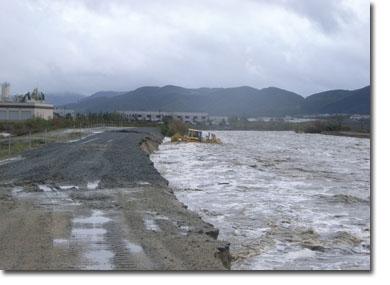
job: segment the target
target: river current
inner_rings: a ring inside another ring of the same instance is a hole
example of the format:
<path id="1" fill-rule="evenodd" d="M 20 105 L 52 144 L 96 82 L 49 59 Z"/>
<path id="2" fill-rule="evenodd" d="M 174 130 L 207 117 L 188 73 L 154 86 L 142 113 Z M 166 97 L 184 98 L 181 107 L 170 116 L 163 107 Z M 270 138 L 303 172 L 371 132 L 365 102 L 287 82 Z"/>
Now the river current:
<path id="1" fill-rule="evenodd" d="M 223 141 L 222 145 L 187 143 L 171 143 L 167 139 L 151 157 L 158 171 L 168 180 L 178 199 L 220 230 L 219 239 L 229 241 L 234 259 L 232 269 L 241 270 L 368 270 L 370 266 L 370 140 L 366 139 L 308 134 L 297 134 L 293 132 L 221 131 L 215 133 Z"/>

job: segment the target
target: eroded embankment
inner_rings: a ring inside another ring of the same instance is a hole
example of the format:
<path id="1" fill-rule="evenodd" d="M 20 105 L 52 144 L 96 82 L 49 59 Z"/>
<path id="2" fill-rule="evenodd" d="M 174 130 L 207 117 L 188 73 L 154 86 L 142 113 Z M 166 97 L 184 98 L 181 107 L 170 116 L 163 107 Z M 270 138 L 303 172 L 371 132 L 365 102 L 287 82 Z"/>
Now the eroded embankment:
<path id="1" fill-rule="evenodd" d="M 214 250 L 214 257 L 220 260 L 225 268 L 230 269 L 232 260 L 232 257 L 230 253 L 230 244 L 226 242 L 221 241 L 217 246 L 216 250 Z M 193 228 L 191 229 L 187 226 L 183 225 L 183 222 L 179 222 L 179 228 L 188 235 L 189 232 L 194 231 L 200 234 L 205 234 L 215 240 L 218 238 L 219 230 L 209 223 L 204 222 L 206 227 L 201 226 L 201 228 Z M 163 137 L 159 136 L 147 136 L 140 142 L 140 147 L 143 151 L 149 155 L 156 151 L 163 140 Z M 187 209 L 187 206 L 179 202 L 175 197 L 174 199 L 180 204 L 182 208 Z M 187 210 L 191 215 L 195 215 L 198 219 L 202 219 L 198 215 L 194 213 Z M 172 190 L 168 188 L 169 193 L 174 194 Z M 208 238 L 206 241 L 207 242 L 211 241 Z"/>
<path id="2" fill-rule="evenodd" d="M 24 160 L 15 160 L 0 166 L 0 269 L 7 270 L 222 270 L 228 268 L 230 264 L 229 247 L 227 243 L 217 240 L 218 232 L 211 224 L 206 223 L 196 214 L 188 211 L 187 207 L 178 201 L 164 178 L 157 172 L 149 158 L 149 153 L 155 149 L 163 138 L 155 129 L 128 129 L 127 130 L 99 133 L 71 143 L 52 144 L 22 154 Z"/>
<path id="3" fill-rule="evenodd" d="M 158 147 L 161 143 L 163 141 L 159 138 L 154 137 L 150 137 L 148 136 L 143 139 L 140 144 L 140 148 L 146 153 L 149 155 L 158 149 Z"/>

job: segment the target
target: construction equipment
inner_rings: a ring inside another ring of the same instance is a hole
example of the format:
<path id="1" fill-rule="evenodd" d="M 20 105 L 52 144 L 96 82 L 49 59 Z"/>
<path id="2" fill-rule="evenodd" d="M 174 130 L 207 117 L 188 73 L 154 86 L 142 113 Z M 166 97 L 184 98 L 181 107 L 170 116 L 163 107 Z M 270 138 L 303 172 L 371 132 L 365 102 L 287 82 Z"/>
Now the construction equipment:
<path id="1" fill-rule="evenodd" d="M 220 144 L 222 143 L 220 139 L 216 137 L 216 135 L 212 133 L 208 132 L 205 136 L 203 131 L 194 129 L 189 129 L 186 135 L 182 136 L 178 134 L 175 134 L 171 139 L 172 142 L 192 142 L 205 143 Z"/>

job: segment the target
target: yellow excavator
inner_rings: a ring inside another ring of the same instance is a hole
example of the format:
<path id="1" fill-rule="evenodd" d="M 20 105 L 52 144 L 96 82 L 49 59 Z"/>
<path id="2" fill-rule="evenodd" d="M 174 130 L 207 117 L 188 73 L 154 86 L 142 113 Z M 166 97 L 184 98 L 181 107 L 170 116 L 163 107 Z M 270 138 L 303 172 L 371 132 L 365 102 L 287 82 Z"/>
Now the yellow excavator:
<path id="1" fill-rule="evenodd" d="M 206 135 L 203 135 L 203 131 L 194 129 L 189 129 L 186 135 L 183 136 L 179 134 L 175 134 L 171 139 L 172 142 L 194 142 L 203 143 L 220 144 L 222 143 L 220 139 L 216 137 L 216 135 L 212 133 L 208 132 L 207 133 Z"/>

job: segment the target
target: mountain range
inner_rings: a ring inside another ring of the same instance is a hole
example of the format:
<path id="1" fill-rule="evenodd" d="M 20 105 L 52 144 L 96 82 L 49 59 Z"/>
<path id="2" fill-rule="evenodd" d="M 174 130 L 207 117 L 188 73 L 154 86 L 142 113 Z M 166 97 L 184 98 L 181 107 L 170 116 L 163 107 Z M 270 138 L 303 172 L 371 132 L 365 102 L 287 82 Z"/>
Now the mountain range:
<path id="1" fill-rule="evenodd" d="M 45 102 L 51 104 L 55 106 L 60 106 L 64 105 L 78 102 L 84 98 L 87 98 L 87 96 L 76 93 L 66 92 L 62 92 L 64 93 L 47 93 L 45 97 Z"/>
<path id="2" fill-rule="evenodd" d="M 349 114 L 369 114 L 371 106 L 371 86 L 355 90 L 332 90 L 311 95 L 305 98 L 299 94 L 275 87 L 258 89 L 246 86 L 230 88 L 205 88 L 191 89 L 170 85 L 162 87 L 142 87 L 130 92 L 103 91 L 81 99 L 77 103 L 66 104 L 65 107 L 80 112 L 106 112 L 132 110 L 139 111 L 205 112 L 217 116 L 242 116 L 247 117 L 270 116 L 300 115 L 311 114 L 334 114 L 338 113 Z"/>

